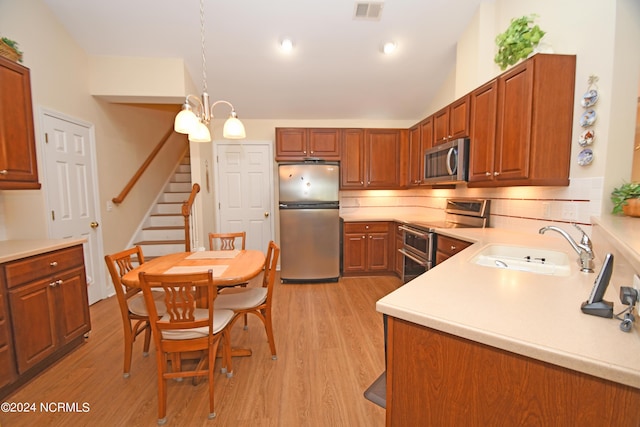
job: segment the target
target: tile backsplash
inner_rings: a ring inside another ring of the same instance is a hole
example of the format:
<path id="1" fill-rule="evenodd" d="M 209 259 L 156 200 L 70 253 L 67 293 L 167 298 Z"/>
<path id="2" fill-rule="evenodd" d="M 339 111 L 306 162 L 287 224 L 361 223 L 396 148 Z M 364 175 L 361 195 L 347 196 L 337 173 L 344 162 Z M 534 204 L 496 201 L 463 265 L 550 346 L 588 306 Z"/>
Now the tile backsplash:
<path id="1" fill-rule="evenodd" d="M 446 199 L 452 197 L 477 197 L 491 200 L 491 226 L 522 231 L 535 232 L 543 226 L 553 224 L 558 225 L 574 223 L 579 224 L 589 233 L 591 229 L 591 216 L 600 216 L 601 212 L 603 188 L 603 177 L 592 178 L 572 179 L 569 187 L 517 187 L 495 188 L 474 188 L 434 189 L 386 190 L 351 191 L 340 191 L 341 213 L 365 213 L 392 214 L 400 208 L 406 213 L 423 215 L 427 218 L 433 218 L 442 215 Z"/>

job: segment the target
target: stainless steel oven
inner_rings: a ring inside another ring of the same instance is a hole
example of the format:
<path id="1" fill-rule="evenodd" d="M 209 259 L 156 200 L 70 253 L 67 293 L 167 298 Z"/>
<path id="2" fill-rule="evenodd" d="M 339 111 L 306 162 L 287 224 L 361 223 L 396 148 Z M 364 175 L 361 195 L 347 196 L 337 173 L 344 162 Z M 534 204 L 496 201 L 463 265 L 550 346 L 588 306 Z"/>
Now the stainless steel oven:
<path id="1" fill-rule="evenodd" d="M 402 279 L 404 284 L 432 268 L 435 251 L 435 234 L 428 229 L 423 229 L 408 225 L 404 225 L 399 227 L 403 232 L 403 247 L 398 250 L 403 256 L 403 274 Z"/>
<path id="2" fill-rule="evenodd" d="M 435 265 L 435 257 L 437 238 L 436 229 L 441 228 L 483 228 L 489 226 L 490 207 L 490 200 L 478 199 L 453 198 L 446 201 L 444 221 L 434 222 L 416 222 L 399 226 L 403 233 L 403 247 L 397 250 L 403 255 L 403 271 L 402 282 L 406 283 L 429 270 Z"/>

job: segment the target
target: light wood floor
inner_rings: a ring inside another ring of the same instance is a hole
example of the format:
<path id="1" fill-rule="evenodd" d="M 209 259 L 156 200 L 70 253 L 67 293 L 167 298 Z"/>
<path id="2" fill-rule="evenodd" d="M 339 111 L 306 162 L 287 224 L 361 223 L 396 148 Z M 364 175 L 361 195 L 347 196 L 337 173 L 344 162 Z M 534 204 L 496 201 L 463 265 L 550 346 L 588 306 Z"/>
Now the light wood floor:
<path id="1" fill-rule="evenodd" d="M 256 316 L 249 317 L 249 331 L 243 331 L 241 319 L 234 327 L 232 338 L 234 346 L 251 347 L 253 356 L 234 359 L 234 375 L 231 379 L 218 372 L 215 379 L 215 400 L 217 419 L 207 420 L 208 409 L 206 380 L 194 387 L 190 381 L 168 383 L 168 425 L 173 426 L 368 426 L 384 426 L 385 411 L 363 397 L 363 392 L 384 369 L 382 314 L 375 311 L 375 302 L 399 286 L 401 281 L 394 277 L 342 278 L 339 283 L 316 284 L 276 284 L 274 295 L 274 326 L 278 359 L 271 359 L 264 329 Z M 9 402 L 34 402 L 39 407 L 36 413 L 0 413 L 0 427 L 33 426 L 155 426 L 157 418 L 157 381 L 154 355 L 142 358 L 142 339 L 135 343 L 131 377 L 125 380 L 122 375 L 122 327 L 116 301 L 114 297 L 91 306 L 92 332 L 86 343 L 5 400 Z M 44 413 L 38 410 L 41 402 L 84 403 L 89 405 L 89 412 L 63 413 Z"/>

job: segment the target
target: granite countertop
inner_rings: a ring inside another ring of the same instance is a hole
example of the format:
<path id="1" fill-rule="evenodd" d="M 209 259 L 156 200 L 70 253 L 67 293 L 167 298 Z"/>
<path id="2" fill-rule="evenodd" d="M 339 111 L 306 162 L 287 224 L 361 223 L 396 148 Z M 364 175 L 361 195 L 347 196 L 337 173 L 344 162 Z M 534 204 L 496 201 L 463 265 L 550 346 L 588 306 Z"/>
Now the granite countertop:
<path id="1" fill-rule="evenodd" d="M 23 240 L 12 240 L 0 241 L 0 263 L 4 263 L 48 252 L 73 246 L 86 242 L 86 238 L 72 238 L 70 239 L 45 239 Z"/>
<path id="2" fill-rule="evenodd" d="M 473 242 L 473 245 L 379 300 L 376 305 L 377 311 L 411 322 L 515 353 L 640 389 L 640 333 L 637 323 L 629 334 L 619 330 L 619 320 L 586 315 L 580 311 L 580 304 L 587 299 L 593 286 L 596 274 L 580 272 L 577 263 L 571 262 L 571 271 L 568 277 L 551 276 L 480 266 L 469 261 L 486 244 L 519 245 L 565 252 L 573 262 L 578 256 L 564 239 L 543 235 L 486 228 L 482 229 L 441 229 L 438 233 Z M 614 286 L 609 286 L 605 295 L 605 300 L 614 302 L 614 314 L 624 309 Z"/>

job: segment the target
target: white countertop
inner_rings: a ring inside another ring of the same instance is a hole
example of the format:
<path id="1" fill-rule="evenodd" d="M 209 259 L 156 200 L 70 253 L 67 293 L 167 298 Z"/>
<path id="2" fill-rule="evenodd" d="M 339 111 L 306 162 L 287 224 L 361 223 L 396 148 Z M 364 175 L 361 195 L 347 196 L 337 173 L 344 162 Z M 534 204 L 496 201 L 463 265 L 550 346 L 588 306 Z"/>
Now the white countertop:
<path id="1" fill-rule="evenodd" d="M 0 263 L 3 263 L 44 253 L 77 245 L 86 242 L 86 238 L 79 238 L 77 239 L 48 239 L 26 240 L 12 240 L 0 241 Z"/>
<path id="2" fill-rule="evenodd" d="M 561 251 L 567 253 L 571 260 L 577 260 L 577 255 L 564 239 L 544 235 L 524 233 L 489 228 L 485 229 L 442 229 L 439 233 L 477 243 L 379 300 L 376 305 L 377 311 L 411 322 L 536 359 L 640 389 L 640 337 L 638 321 L 629 334 L 619 330 L 620 321 L 588 315 L 581 312 L 580 305 L 590 294 L 596 274 L 580 273 L 577 263 L 571 263 L 571 273 L 568 277 L 550 276 L 481 266 L 468 262 L 484 245 L 492 243 L 520 245 Z M 620 302 L 617 288 L 610 285 L 604 299 L 614 303 L 614 314 L 626 308 Z M 600 269 L 601 259 L 595 266 Z"/>

